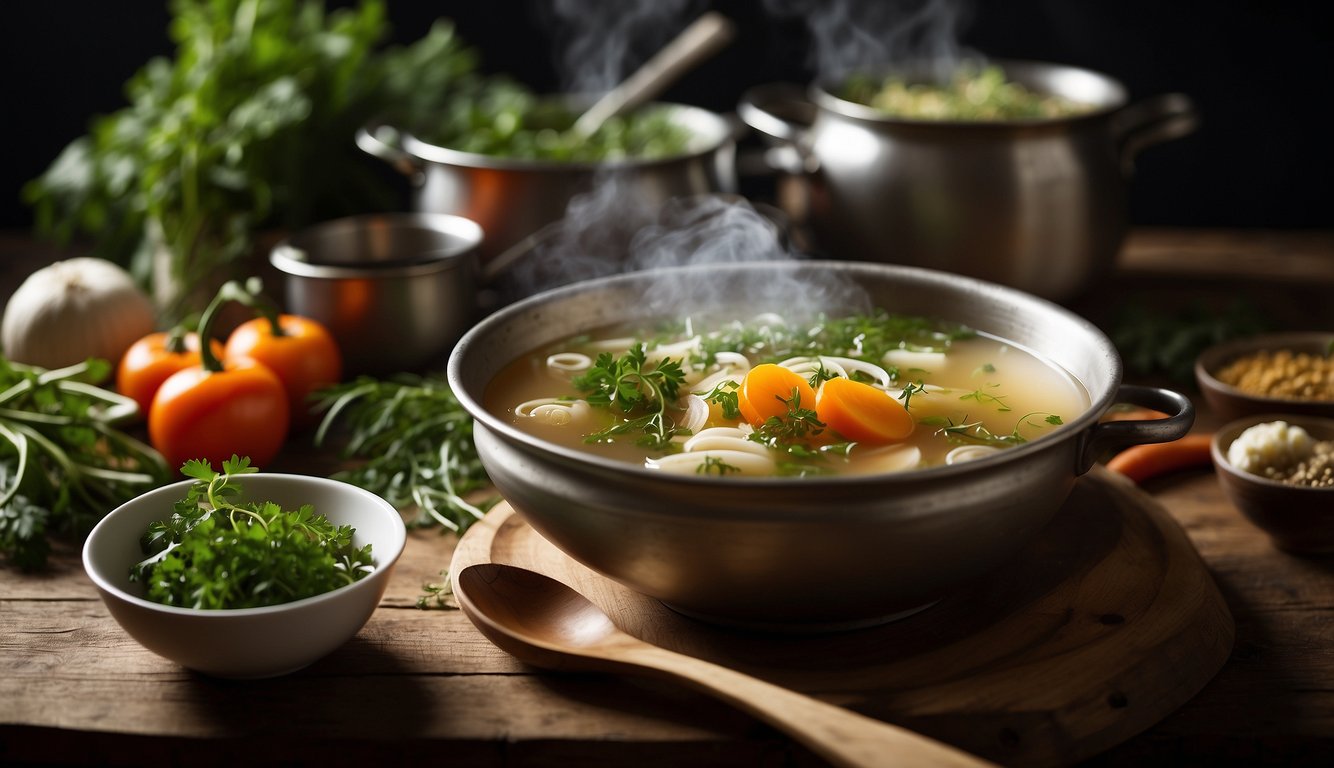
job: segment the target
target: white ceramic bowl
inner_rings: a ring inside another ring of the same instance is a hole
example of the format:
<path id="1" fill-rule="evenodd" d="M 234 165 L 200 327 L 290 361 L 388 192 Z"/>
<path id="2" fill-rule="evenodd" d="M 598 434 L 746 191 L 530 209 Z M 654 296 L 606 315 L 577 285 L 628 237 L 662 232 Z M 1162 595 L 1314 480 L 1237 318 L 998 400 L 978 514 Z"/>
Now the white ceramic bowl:
<path id="1" fill-rule="evenodd" d="M 129 579 L 130 567 L 144 558 L 138 541 L 151 521 L 165 519 L 193 481 L 183 481 L 145 493 L 113 510 L 92 530 L 83 548 L 83 564 L 109 611 L 126 632 L 146 648 L 181 665 L 212 676 L 230 678 L 262 678 L 286 674 L 305 667 L 338 648 L 358 632 L 377 607 L 406 541 L 406 528 L 398 511 L 382 498 L 356 486 L 324 478 L 295 475 L 259 473 L 242 477 L 242 500 L 273 501 L 288 510 L 307 503 L 335 524 L 355 527 L 354 545 L 371 544 L 376 569 L 357 582 L 324 594 L 276 606 L 227 610 L 190 609 L 163 605 L 143 599 L 141 585 Z"/>

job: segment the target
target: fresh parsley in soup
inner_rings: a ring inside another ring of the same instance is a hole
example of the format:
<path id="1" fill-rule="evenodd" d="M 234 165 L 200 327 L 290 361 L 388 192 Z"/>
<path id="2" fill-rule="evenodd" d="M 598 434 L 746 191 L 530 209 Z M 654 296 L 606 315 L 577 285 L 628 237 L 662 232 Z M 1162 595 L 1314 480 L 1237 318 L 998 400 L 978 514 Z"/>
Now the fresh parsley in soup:
<path id="1" fill-rule="evenodd" d="M 1089 408 L 1089 397 L 1081 384 L 1064 369 L 1009 341 L 956 324 L 880 311 L 844 317 L 822 317 L 799 324 L 770 313 L 742 321 L 684 323 L 648 332 L 615 327 L 567 339 L 521 357 L 499 372 L 485 393 L 486 408 L 526 432 L 551 442 L 661 471 L 688 474 L 773 476 L 846 475 L 896 472 L 971 460 L 1042 437 Z"/>

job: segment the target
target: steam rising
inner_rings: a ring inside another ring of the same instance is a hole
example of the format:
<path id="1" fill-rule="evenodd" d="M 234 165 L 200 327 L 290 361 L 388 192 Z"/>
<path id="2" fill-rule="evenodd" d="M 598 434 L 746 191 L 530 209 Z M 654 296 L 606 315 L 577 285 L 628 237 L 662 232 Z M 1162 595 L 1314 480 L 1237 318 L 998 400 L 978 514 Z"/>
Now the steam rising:
<path id="1" fill-rule="evenodd" d="M 692 12 L 692 0 L 553 0 L 549 8 L 556 36 L 557 66 L 563 91 L 569 93 L 601 93 L 611 89 L 684 27 Z"/>
<path id="2" fill-rule="evenodd" d="M 964 51 L 959 41 L 959 31 L 967 20 L 968 10 L 967 0 L 764 0 L 765 11 L 777 17 L 802 17 L 812 35 L 812 60 L 818 79 L 824 82 L 836 82 L 854 72 L 874 73 L 911 61 L 933 61 L 940 75 L 952 72 L 963 57 L 975 58 L 977 54 Z"/>
<path id="3" fill-rule="evenodd" d="M 513 265 L 508 278 L 525 295 L 567 284 L 629 272 L 681 267 L 761 262 L 796 262 L 804 257 L 791 249 L 781 227 L 740 196 L 714 194 L 679 197 L 660 205 L 646 203 L 639 179 L 616 172 L 601 173 L 591 191 L 574 197 L 563 220 L 549 226 L 533 250 Z M 780 313 L 792 320 L 823 311 L 865 311 L 870 305 L 864 291 L 835 272 L 822 273 L 817 284 L 810 275 L 800 279 L 776 269 L 743 284 L 723 285 L 711 272 L 677 272 L 669 279 L 662 275 L 643 299 L 643 307 L 649 315 L 678 316 L 683 306 L 715 307 L 739 314 L 749 308 Z"/>

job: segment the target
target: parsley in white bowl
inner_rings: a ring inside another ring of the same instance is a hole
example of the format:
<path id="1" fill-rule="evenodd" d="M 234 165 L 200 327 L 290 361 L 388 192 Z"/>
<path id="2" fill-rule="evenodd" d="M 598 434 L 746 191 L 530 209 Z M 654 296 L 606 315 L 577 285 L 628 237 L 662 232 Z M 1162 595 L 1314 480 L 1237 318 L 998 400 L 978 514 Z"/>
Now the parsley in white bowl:
<path id="1" fill-rule="evenodd" d="M 286 474 L 254 474 L 247 461 L 232 459 L 219 474 L 201 462 L 188 462 L 184 471 L 193 478 L 148 492 L 111 511 L 90 533 L 83 550 L 84 567 L 111 614 L 128 634 L 149 650 L 186 667 L 218 678 L 258 678 L 282 675 L 304 668 L 344 644 L 364 626 L 378 605 L 406 541 L 406 529 L 399 512 L 385 500 L 356 486 L 330 479 Z"/>

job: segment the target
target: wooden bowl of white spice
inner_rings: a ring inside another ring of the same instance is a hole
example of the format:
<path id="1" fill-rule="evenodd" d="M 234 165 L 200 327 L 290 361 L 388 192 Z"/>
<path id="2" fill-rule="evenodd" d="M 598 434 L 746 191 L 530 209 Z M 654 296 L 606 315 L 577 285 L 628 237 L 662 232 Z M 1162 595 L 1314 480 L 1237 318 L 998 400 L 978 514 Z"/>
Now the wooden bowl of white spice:
<path id="1" fill-rule="evenodd" d="M 1284 414 L 1260 414 L 1234 420 L 1217 431 L 1212 441 L 1211 451 L 1216 473 L 1225 496 L 1250 522 L 1267 533 L 1276 546 L 1291 553 L 1310 555 L 1334 553 L 1334 419 Z"/>
<path id="2" fill-rule="evenodd" d="M 1256 335 L 1217 344 L 1205 350 L 1195 362 L 1195 377 L 1209 410 L 1225 422 L 1257 414 L 1276 413 L 1334 418 L 1334 332 L 1292 332 Z"/>

